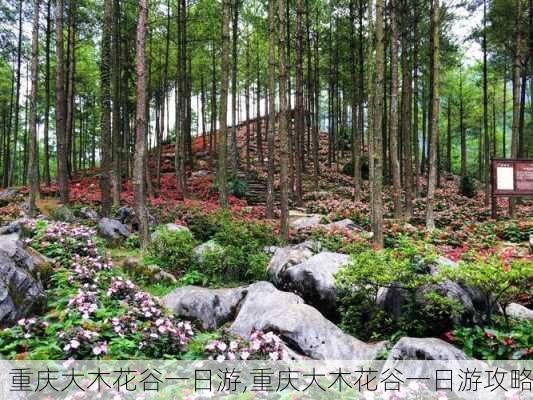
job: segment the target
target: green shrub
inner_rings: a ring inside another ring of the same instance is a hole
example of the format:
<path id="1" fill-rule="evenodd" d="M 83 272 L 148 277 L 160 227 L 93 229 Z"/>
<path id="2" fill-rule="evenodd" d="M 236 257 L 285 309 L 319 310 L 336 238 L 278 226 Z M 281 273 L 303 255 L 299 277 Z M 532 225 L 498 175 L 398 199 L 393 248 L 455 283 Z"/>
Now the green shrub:
<path id="1" fill-rule="evenodd" d="M 513 325 L 511 329 L 507 329 L 499 324 L 489 328 L 483 328 L 478 326 L 471 328 L 462 328 L 446 333 L 446 338 L 456 346 L 460 348 L 469 356 L 478 359 L 490 359 L 494 360 L 499 359 L 533 359 L 533 353 L 531 350 L 533 347 L 533 323 L 530 321 L 522 321 Z"/>
<path id="2" fill-rule="evenodd" d="M 157 234 L 150 244 L 147 250 L 147 254 L 151 257 L 160 261 L 158 264 L 167 270 L 177 275 L 183 274 L 190 267 L 192 256 L 192 252 L 196 242 L 190 232 L 185 230 L 175 231 L 170 231 L 165 228 L 161 228 L 156 231 Z"/>
<path id="3" fill-rule="evenodd" d="M 462 310 L 458 303 L 426 288 L 437 281 L 428 272 L 421 259 L 410 254 L 405 255 L 389 250 L 379 252 L 368 251 L 354 255 L 353 262 L 341 270 L 336 276 L 337 286 L 337 305 L 341 328 L 347 332 L 365 340 L 387 337 L 400 332 L 405 335 L 420 336 L 438 335 L 451 325 L 453 317 L 457 316 Z M 377 305 L 378 295 L 381 288 L 387 288 L 399 296 L 398 306 L 401 312 L 395 319 L 392 314 Z"/>

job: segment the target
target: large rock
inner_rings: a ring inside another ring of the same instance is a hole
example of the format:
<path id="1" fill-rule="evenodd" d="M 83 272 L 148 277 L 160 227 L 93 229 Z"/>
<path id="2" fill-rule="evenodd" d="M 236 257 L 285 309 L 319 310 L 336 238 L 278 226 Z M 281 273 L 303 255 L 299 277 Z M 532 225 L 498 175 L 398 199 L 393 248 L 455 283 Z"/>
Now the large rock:
<path id="1" fill-rule="evenodd" d="M 22 219 L 18 219 L 18 220 L 13 221 L 7 225 L 0 228 L 0 235 L 19 234 L 23 233 L 22 232 L 23 221 Z"/>
<path id="2" fill-rule="evenodd" d="M 516 319 L 533 321 L 533 310 L 530 309 L 526 307 L 516 303 L 511 303 L 505 309 L 507 316 Z"/>
<path id="3" fill-rule="evenodd" d="M 456 301 L 462 308 L 461 314 L 453 317 L 453 323 L 461 325 L 482 324 L 486 318 L 490 303 L 488 298 L 479 290 L 461 284 L 448 279 L 446 279 L 439 283 L 423 286 L 416 291 L 415 295 L 418 301 L 423 303 L 426 294 L 430 292 L 435 292 L 443 296 Z M 410 300 L 410 294 L 407 290 L 396 287 L 380 288 L 377 298 L 377 305 L 387 312 L 393 319 L 397 320 L 401 318 L 406 311 L 406 306 Z"/>
<path id="4" fill-rule="evenodd" d="M 315 307 L 324 314 L 327 318 L 335 318 L 336 314 L 336 292 L 335 274 L 344 266 L 350 263 L 350 256 L 344 254 L 328 252 L 321 252 L 296 265 L 287 267 L 279 276 L 278 286 L 284 290 L 291 291 L 299 295 L 309 304 Z"/>
<path id="5" fill-rule="evenodd" d="M 379 353 L 383 350 L 385 343 L 367 344 L 355 338 L 345 334 L 335 325 L 324 317 L 318 310 L 304 303 L 302 298 L 294 294 L 280 291 L 268 282 L 258 282 L 247 287 L 247 294 L 242 302 L 237 317 L 231 326 L 229 331 L 247 338 L 254 330 L 272 331 L 280 336 L 289 347 L 298 353 L 314 359 L 347 360 L 362 359 L 366 360 L 375 359 Z"/>
<path id="6" fill-rule="evenodd" d="M 313 256 L 314 253 L 320 250 L 321 246 L 319 242 L 311 241 L 304 241 L 306 242 L 291 246 L 279 247 L 275 249 L 274 254 L 268 265 L 267 270 L 272 281 L 276 284 L 280 284 L 282 280 L 282 277 L 287 269 L 293 266 L 301 263 Z"/>
<path id="7" fill-rule="evenodd" d="M 308 215 L 299 216 L 293 219 L 290 223 L 290 228 L 297 230 L 312 228 L 316 227 L 320 225 L 322 220 L 322 215 L 318 214 L 312 214 Z"/>
<path id="8" fill-rule="evenodd" d="M 224 247 L 218 244 L 215 240 L 210 240 L 197 246 L 193 250 L 193 257 L 198 264 L 199 265 L 203 265 L 205 261 L 205 257 L 207 253 L 216 253 L 223 257 L 224 251 Z"/>
<path id="9" fill-rule="evenodd" d="M 130 236 L 130 232 L 128 228 L 118 220 L 107 218 L 106 217 L 101 219 L 98 225 L 98 231 L 101 237 L 103 237 L 108 243 L 113 245 L 118 243 Z"/>
<path id="10" fill-rule="evenodd" d="M 74 214 L 71 209 L 67 206 L 63 204 L 51 210 L 51 214 L 54 219 L 60 221 L 66 222 L 68 223 L 72 223 L 76 221 L 76 218 Z"/>
<path id="11" fill-rule="evenodd" d="M 124 206 L 117 209 L 118 219 L 122 224 L 130 226 L 134 230 L 139 230 L 139 222 L 134 209 L 131 207 Z M 155 225 L 156 221 L 152 215 L 148 213 L 148 225 Z"/>
<path id="12" fill-rule="evenodd" d="M 232 320 L 235 316 L 238 306 L 246 294 L 245 288 L 225 289 L 210 289 L 194 286 L 187 286 L 175 290 L 163 298 L 163 304 L 176 315 L 182 317 L 195 319 L 201 322 L 203 329 L 210 330 L 217 329 L 225 323 Z"/>
<path id="13" fill-rule="evenodd" d="M 13 202 L 20 200 L 21 196 L 20 192 L 17 189 L 13 188 L 8 188 L 1 191 L 0 192 L 0 206 L 2 207 L 7 205 Z"/>
<path id="14" fill-rule="evenodd" d="M 98 221 L 99 217 L 97 212 L 92 209 L 88 207 L 82 207 L 80 210 L 80 216 L 85 219 L 92 221 Z"/>
<path id="15" fill-rule="evenodd" d="M 190 232 L 189 228 L 185 226 L 172 223 L 169 223 L 164 225 L 159 228 L 153 233 L 152 232 L 151 239 L 153 240 L 157 239 L 157 238 L 159 234 L 159 229 L 164 229 L 170 232 L 174 232 L 185 231 Z"/>
<path id="16" fill-rule="evenodd" d="M 0 236 L 0 327 L 5 327 L 11 325 L 21 318 L 43 311 L 46 305 L 46 295 L 40 282 L 35 276 L 35 267 L 31 257 L 23 248 L 21 243 L 17 239 L 16 234 Z"/>
<path id="17" fill-rule="evenodd" d="M 450 344 L 438 338 L 422 338 L 402 337 L 395 345 L 390 352 L 388 359 L 391 360 L 468 360 L 469 358 L 461 351 Z"/>
<path id="18" fill-rule="evenodd" d="M 365 229 L 363 229 L 352 221 L 353 220 L 348 219 L 345 219 L 338 221 L 327 224 L 322 227 L 327 231 L 331 232 L 342 231 L 348 231 L 361 232 Z"/>

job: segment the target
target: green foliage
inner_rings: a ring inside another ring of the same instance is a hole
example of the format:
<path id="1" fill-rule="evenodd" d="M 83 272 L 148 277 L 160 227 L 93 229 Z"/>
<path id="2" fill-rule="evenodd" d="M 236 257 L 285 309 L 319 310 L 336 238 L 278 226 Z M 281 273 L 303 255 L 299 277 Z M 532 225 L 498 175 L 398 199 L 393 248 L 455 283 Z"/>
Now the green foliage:
<path id="1" fill-rule="evenodd" d="M 503 261 L 496 257 L 491 257 L 483 261 L 474 261 L 461 263 L 458 268 L 450 267 L 444 267 L 441 272 L 442 276 L 461 282 L 468 286 L 475 287 L 482 291 L 490 301 L 487 318 L 490 323 L 493 312 L 499 304 L 503 309 L 512 302 L 517 300 L 520 295 L 527 292 L 529 287 L 531 276 L 533 276 L 533 264 L 526 260 L 519 260 L 509 263 Z"/>
<path id="2" fill-rule="evenodd" d="M 183 274 L 189 267 L 191 263 L 193 247 L 197 244 L 191 233 L 186 230 L 170 231 L 165 228 L 159 228 L 156 232 L 155 238 L 151 242 L 147 250 L 147 254 L 154 259 L 158 261 L 158 265 L 162 266 L 170 272 L 177 275 Z"/>
<path id="3" fill-rule="evenodd" d="M 513 325 L 511 329 L 507 329 L 498 324 L 490 328 L 483 328 L 478 326 L 471 328 L 469 327 L 457 329 L 447 334 L 447 338 L 456 346 L 460 348 L 469 356 L 478 359 L 486 359 L 490 360 L 503 359 L 533 359 L 533 323 L 530 321 L 522 321 Z"/>
<path id="4" fill-rule="evenodd" d="M 425 267 L 427 261 L 420 258 L 410 248 L 406 247 L 404 253 L 388 250 L 378 252 L 368 251 L 354 255 L 352 264 L 342 269 L 336 276 L 338 295 L 338 312 L 341 318 L 340 325 L 342 329 L 364 340 L 386 337 L 401 332 L 405 335 L 420 336 L 437 335 L 449 326 L 453 318 L 462 312 L 462 308 L 454 301 L 428 289 L 436 281 L 428 272 Z M 381 288 L 386 288 L 399 296 L 398 302 L 401 312 L 395 317 L 388 311 L 377 305 L 378 295 Z"/>
<path id="5" fill-rule="evenodd" d="M 477 195 L 477 191 L 476 186 L 474 179 L 469 176 L 466 176 L 461 178 L 459 189 L 459 192 L 464 196 L 471 198 L 475 197 Z"/>

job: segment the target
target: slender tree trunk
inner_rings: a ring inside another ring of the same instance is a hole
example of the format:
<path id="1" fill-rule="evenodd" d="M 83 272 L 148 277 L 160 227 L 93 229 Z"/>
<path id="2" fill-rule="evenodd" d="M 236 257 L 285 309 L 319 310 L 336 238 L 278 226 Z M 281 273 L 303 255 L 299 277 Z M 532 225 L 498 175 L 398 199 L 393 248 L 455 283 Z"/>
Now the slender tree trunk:
<path id="1" fill-rule="evenodd" d="M 101 150 L 102 157 L 101 162 L 101 180 L 100 178 L 102 215 L 109 216 L 111 209 L 111 192 L 110 177 L 112 165 L 111 150 L 112 139 L 111 136 L 111 95 L 110 91 L 111 79 L 111 44 L 113 17 L 113 0 L 105 0 L 104 7 L 104 17 L 102 35 L 101 65 L 100 69 L 101 83 Z"/>
<path id="2" fill-rule="evenodd" d="M 30 185 L 29 204 L 29 215 L 33 216 L 37 213 L 36 200 L 39 195 L 39 156 L 37 136 L 37 91 L 38 69 L 38 55 L 39 49 L 38 45 L 39 23 L 39 12 L 40 0 L 34 0 L 34 9 L 32 34 L 31 77 L 30 119 L 29 162 L 29 181 Z"/>
<path id="3" fill-rule="evenodd" d="M 409 53 L 410 49 L 408 37 L 411 28 L 408 23 L 408 4 L 406 0 L 402 0 L 402 11 L 403 15 L 402 22 L 402 32 L 401 37 L 402 53 L 401 57 L 402 67 L 402 143 L 404 187 L 405 197 L 405 214 L 408 219 L 412 216 L 413 210 L 413 183 L 414 185 L 412 162 L 412 141 L 411 118 L 411 83 L 409 59 Z"/>
<path id="4" fill-rule="evenodd" d="M 121 157 L 120 118 L 120 71 L 121 67 L 120 62 L 120 0 L 113 0 L 112 42 L 111 48 L 112 50 L 111 87 L 112 99 L 112 141 L 113 161 L 110 173 L 112 192 L 113 207 L 120 207 L 120 197 L 122 185 L 121 172 Z"/>
<path id="5" fill-rule="evenodd" d="M 320 82 L 319 59 L 319 31 L 315 30 L 314 51 L 314 77 L 315 81 L 314 86 L 315 91 L 314 96 L 315 105 L 314 106 L 314 117 L 315 119 L 313 133 L 313 144 L 312 148 L 313 154 L 313 183 L 315 190 L 319 190 L 319 176 L 320 172 L 319 165 L 319 149 L 320 127 Z"/>
<path id="6" fill-rule="evenodd" d="M 238 26 L 239 16 L 240 0 L 233 0 L 233 21 L 232 28 L 233 26 L 232 39 L 232 62 L 231 66 L 232 70 L 232 124 L 230 146 L 229 153 L 230 151 L 230 161 L 232 173 L 234 176 L 236 174 L 239 167 L 239 159 L 237 139 L 237 95 L 238 97 L 237 88 L 237 76 L 238 64 L 237 60 L 238 52 L 238 35 L 239 31 Z"/>
<path id="7" fill-rule="evenodd" d="M 148 13 L 147 0 L 139 0 L 139 13 L 136 40 L 136 72 L 137 84 L 136 93 L 137 97 L 136 112 L 136 132 L 133 181 L 135 210 L 139 223 L 139 237 L 142 249 L 146 248 L 149 242 L 148 215 L 146 204 L 146 187 L 144 181 L 144 164 L 146 161 L 146 140 L 145 136 L 146 126 L 146 88 L 145 65 L 145 44 L 147 13 Z"/>
<path id="8" fill-rule="evenodd" d="M 76 64 L 75 49 L 76 27 L 76 2 L 71 2 L 69 9 L 68 46 L 68 55 L 67 59 L 68 64 L 66 110 L 66 133 L 67 155 L 67 161 L 69 176 L 73 171 L 72 165 L 73 161 L 72 152 L 74 140 L 75 102 L 75 76 Z"/>
<path id="9" fill-rule="evenodd" d="M 371 195 L 371 222 L 373 234 L 373 242 L 376 247 L 383 248 L 383 206 L 382 201 L 383 179 L 383 149 L 382 145 L 383 135 L 383 127 L 382 129 L 383 117 L 384 81 L 384 58 L 385 54 L 384 43 L 384 9 L 383 0 L 376 0 L 375 46 L 376 52 L 376 73 L 375 82 L 373 120 L 374 118 L 372 144 L 370 154 L 372 176 Z"/>
<path id="10" fill-rule="evenodd" d="M 401 185 L 400 166 L 398 154 L 398 101 L 398 54 L 397 39 L 396 16 L 396 7 L 395 0 L 390 0 L 390 21 L 391 43 L 391 90 L 390 113 L 389 134 L 390 148 L 391 170 L 393 185 L 393 191 L 394 217 L 399 219 L 402 215 L 401 202 Z"/>
<path id="11" fill-rule="evenodd" d="M 413 101 L 413 133 L 412 137 L 413 141 L 414 165 L 414 183 L 415 197 L 418 197 L 419 193 L 420 160 L 419 135 L 419 54 L 419 31 L 418 27 L 419 21 L 419 4 L 418 0 L 415 0 L 412 8 L 414 9 L 413 34 L 413 95 L 412 93 Z"/>
<path id="12" fill-rule="evenodd" d="M 462 66 L 460 66 L 460 83 L 459 81 L 460 89 L 459 99 L 460 103 L 459 111 L 460 123 L 460 133 L 461 139 L 460 137 L 461 157 L 461 178 L 465 178 L 467 175 L 467 167 L 466 136 L 464 122 L 464 108 L 463 87 Z"/>
<path id="13" fill-rule="evenodd" d="M 304 122 L 304 110 L 303 87 L 303 49 L 302 4 L 302 0 L 296 0 L 296 78 L 295 131 L 295 199 L 298 206 L 302 201 L 302 175 L 303 163 L 302 156 L 303 152 Z"/>
<path id="14" fill-rule="evenodd" d="M 44 181 L 46 186 L 49 186 L 51 182 L 50 169 L 50 160 L 49 137 L 49 124 L 50 102 L 50 53 L 51 31 L 51 6 L 52 0 L 48 0 L 47 3 L 46 33 L 45 58 L 46 58 L 45 65 L 45 101 L 43 142 L 44 140 Z"/>
<path id="15" fill-rule="evenodd" d="M 280 105 L 278 131 L 279 131 L 280 151 L 280 170 L 281 210 L 280 235 L 282 240 L 288 240 L 289 235 L 288 206 L 288 175 L 289 153 L 289 147 L 287 129 L 287 91 L 286 46 L 286 33 L 285 0 L 278 0 L 279 30 L 279 103 Z"/>
<path id="16" fill-rule="evenodd" d="M 187 106 L 186 91 L 186 84 L 185 80 L 187 67 L 186 63 L 185 38 L 185 23 L 186 5 L 183 0 L 179 0 L 177 4 L 177 19 L 178 35 L 177 42 L 178 44 L 177 53 L 179 61 L 177 64 L 176 85 L 176 121 L 175 125 L 176 129 L 175 156 L 175 166 L 178 190 L 184 198 L 188 196 L 186 170 L 185 166 L 186 150 L 186 110 Z"/>
<path id="17" fill-rule="evenodd" d="M 519 153 L 520 104 L 521 84 L 520 80 L 521 74 L 523 52 L 522 35 L 522 6 L 520 0 L 516 0 L 516 12 L 517 16 L 516 21 L 516 28 L 515 49 L 513 69 L 512 79 L 513 93 L 513 113 L 512 128 L 511 151 L 511 158 L 517 158 Z M 516 202 L 515 198 L 510 198 L 509 203 L 509 213 L 513 219 L 516 217 Z"/>
<path id="18" fill-rule="evenodd" d="M 439 16 L 440 11 L 439 0 L 432 0 L 431 7 L 431 54 L 430 65 L 431 69 L 430 74 L 431 98 L 430 97 L 431 116 L 429 133 L 430 139 L 429 171 L 426 216 L 426 228 L 431 231 L 435 228 L 434 214 L 436 181 L 437 179 L 437 159 L 438 147 L 439 125 L 439 85 L 440 47 Z"/>
<path id="19" fill-rule="evenodd" d="M 483 0 L 483 36 L 482 40 L 483 56 L 483 120 L 484 142 L 484 160 L 485 158 L 484 171 L 485 201 L 484 200 L 485 206 L 488 206 L 490 202 L 490 186 L 491 188 L 490 179 L 490 141 L 488 119 L 488 88 L 487 65 L 487 0 Z"/>
<path id="20" fill-rule="evenodd" d="M 245 83 L 245 113 L 246 119 L 245 123 L 246 125 L 246 171 L 249 172 L 250 170 L 250 146 L 251 138 L 250 115 L 250 37 L 248 33 L 246 40 L 246 54 Z M 257 116 L 256 125 L 259 120 L 259 116 Z"/>
<path id="21" fill-rule="evenodd" d="M 275 7 L 274 0 L 269 0 L 268 3 L 268 88 L 268 112 L 267 117 L 269 121 L 268 125 L 267 134 L 268 159 L 267 174 L 266 216 L 266 218 L 271 219 L 274 217 L 274 144 L 276 123 L 275 94 L 276 89 L 275 76 L 276 71 L 275 64 L 276 38 L 275 32 L 276 28 L 275 13 Z M 257 120 L 259 124 L 259 114 Z"/>
<path id="22" fill-rule="evenodd" d="M 257 67 L 257 91 L 256 95 L 257 99 L 257 109 L 256 132 L 256 137 L 257 147 L 258 153 L 259 163 L 262 167 L 264 164 L 264 153 L 263 149 L 262 128 L 262 122 L 260 118 L 260 109 L 261 89 L 261 85 L 259 64 L 259 60 L 258 58 Z"/>
<path id="23" fill-rule="evenodd" d="M 446 154 L 446 163 L 447 171 L 450 175 L 452 172 L 452 137 L 451 131 L 452 129 L 451 124 L 452 124 L 451 120 L 452 102 L 451 98 L 448 98 L 447 105 L 447 131 Z"/>
<path id="24" fill-rule="evenodd" d="M 222 46 L 221 83 L 220 108 L 220 114 L 219 119 L 221 136 L 218 151 L 218 177 L 219 203 L 222 208 L 228 208 L 227 177 L 227 163 L 228 141 L 227 112 L 228 90 L 229 79 L 228 74 L 229 67 L 230 21 L 230 0 L 223 0 Z"/>
<path id="25" fill-rule="evenodd" d="M 13 151 L 9 168 L 8 186 L 11 186 L 14 182 L 14 177 L 18 159 L 17 154 L 18 135 L 19 125 L 20 103 L 21 58 L 22 56 L 22 14 L 23 12 L 22 7 L 23 1 L 20 0 L 19 5 L 19 30 L 18 35 L 17 58 L 16 90 L 15 103 L 15 109 L 13 137 L 13 145 L 12 147 Z"/>
<path id="26" fill-rule="evenodd" d="M 502 108 L 503 106 L 502 117 L 502 157 L 506 158 L 506 140 L 507 128 L 506 124 L 507 120 L 507 107 L 506 109 L 507 103 L 507 63 L 504 67 L 503 80 L 503 101 Z"/>
<path id="27" fill-rule="evenodd" d="M 64 12 L 63 0 L 56 0 L 56 7 L 55 11 L 56 23 L 56 129 L 57 151 L 57 171 L 59 183 L 60 197 L 62 203 L 69 204 L 68 158 L 66 138 L 65 119 L 65 110 L 64 75 L 63 42 L 63 10 Z"/>

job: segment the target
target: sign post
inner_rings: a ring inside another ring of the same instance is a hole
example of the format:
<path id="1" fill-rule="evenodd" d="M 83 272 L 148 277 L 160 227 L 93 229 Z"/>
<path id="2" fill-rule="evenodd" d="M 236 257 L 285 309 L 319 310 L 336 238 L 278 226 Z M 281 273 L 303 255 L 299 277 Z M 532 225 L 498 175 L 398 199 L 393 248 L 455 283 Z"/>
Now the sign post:
<path id="1" fill-rule="evenodd" d="M 492 218 L 497 219 L 496 197 L 522 197 L 533 196 L 533 159 L 514 159 L 492 158 L 491 175 L 492 188 L 491 195 Z"/>

